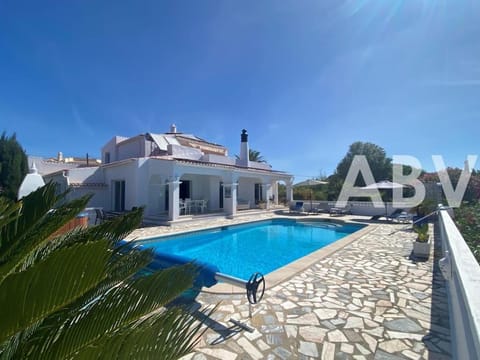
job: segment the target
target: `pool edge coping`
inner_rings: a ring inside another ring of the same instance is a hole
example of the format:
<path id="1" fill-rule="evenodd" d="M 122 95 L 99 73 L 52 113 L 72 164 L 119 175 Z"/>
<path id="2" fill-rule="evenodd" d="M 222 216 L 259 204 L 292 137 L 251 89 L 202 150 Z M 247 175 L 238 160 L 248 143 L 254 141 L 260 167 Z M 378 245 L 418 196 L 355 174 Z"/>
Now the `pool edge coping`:
<path id="1" fill-rule="evenodd" d="M 313 252 L 282 267 L 266 275 L 265 274 L 266 290 L 274 287 L 281 283 L 290 279 L 296 275 L 312 266 L 317 262 L 345 247 L 374 230 L 379 226 L 376 224 L 364 224 L 365 227 L 349 235 Z M 201 292 L 213 294 L 221 294 L 226 295 L 241 294 L 245 294 L 245 289 L 237 286 L 224 283 L 218 283 L 210 287 L 202 287 Z M 352 222 L 344 221 L 345 224 L 363 224 L 359 222 Z"/>
<path id="2" fill-rule="evenodd" d="M 283 219 L 292 220 L 296 222 L 301 222 L 306 220 L 321 221 L 339 224 L 355 224 L 366 225 L 367 228 L 370 224 L 360 221 L 346 220 L 328 217 L 309 216 L 302 218 L 293 217 L 284 215 L 276 215 L 271 217 L 255 220 L 243 220 L 229 224 L 219 225 L 214 225 L 203 227 L 196 229 L 190 229 L 186 230 L 182 229 L 174 230 L 170 232 L 166 233 L 152 235 L 141 237 L 129 238 L 130 234 L 123 240 L 127 242 L 138 242 L 145 241 L 172 236 L 178 236 L 193 233 L 221 228 L 226 227 L 233 227 L 238 225 L 242 225 L 252 223 L 275 220 L 276 219 Z"/>

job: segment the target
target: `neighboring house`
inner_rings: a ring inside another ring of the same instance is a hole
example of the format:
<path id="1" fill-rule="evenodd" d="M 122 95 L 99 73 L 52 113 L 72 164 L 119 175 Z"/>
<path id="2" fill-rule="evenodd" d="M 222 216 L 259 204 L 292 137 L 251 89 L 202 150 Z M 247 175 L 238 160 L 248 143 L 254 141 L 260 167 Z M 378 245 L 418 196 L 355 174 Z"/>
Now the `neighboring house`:
<path id="1" fill-rule="evenodd" d="M 19 200 L 33 192 L 39 188 L 45 185 L 45 183 L 42 177 L 38 172 L 36 167 L 34 163 L 33 163 L 28 174 L 26 175 L 21 184 L 18 191 L 18 197 L 17 195 L 18 200 Z"/>
<path id="2" fill-rule="evenodd" d="M 95 167 L 86 167 L 63 170 L 44 176 L 46 183 L 50 180 L 57 182 L 60 191 L 71 188 L 70 197 L 75 197 L 88 193 L 95 193 L 89 205 L 111 211 L 126 211 L 134 207 L 145 206 L 145 218 L 176 220 L 182 215 L 187 213 L 184 207 L 185 201 L 200 201 L 203 205 L 202 212 L 218 212 L 234 217 L 238 209 L 253 208 L 259 203 L 265 203 L 268 209 L 272 201 L 278 202 L 278 182 L 284 182 L 287 187 L 287 200 L 292 201 L 292 176 L 284 172 L 272 170 L 270 165 L 249 161 L 248 133 L 242 130 L 240 154 L 239 158 L 229 157 L 227 149 L 223 146 L 206 141 L 193 135 L 178 132 L 173 124 L 169 132 L 162 134 L 147 133 L 129 138 L 115 136 L 102 149 L 102 165 Z"/>
<path id="3" fill-rule="evenodd" d="M 35 167 L 40 175 L 44 176 L 55 172 L 81 167 L 93 167 L 98 166 L 102 163 L 99 159 L 72 157 L 64 157 L 62 152 L 59 152 L 57 158 L 43 158 L 43 157 L 28 155 L 28 164 L 30 169 Z"/>

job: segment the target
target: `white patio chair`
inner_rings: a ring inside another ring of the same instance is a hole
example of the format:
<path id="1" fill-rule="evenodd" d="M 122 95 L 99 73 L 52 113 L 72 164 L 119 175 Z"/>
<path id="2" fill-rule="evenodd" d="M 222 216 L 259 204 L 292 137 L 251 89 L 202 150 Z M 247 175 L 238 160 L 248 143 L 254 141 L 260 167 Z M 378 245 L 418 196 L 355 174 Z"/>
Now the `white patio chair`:
<path id="1" fill-rule="evenodd" d="M 184 201 L 180 200 L 179 205 L 179 214 L 182 215 L 182 212 L 184 216 L 186 213 L 186 205 Z"/>
<path id="2" fill-rule="evenodd" d="M 199 204 L 199 209 L 202 214 L 207 208 L 208 200 L 202 200 Z"/>

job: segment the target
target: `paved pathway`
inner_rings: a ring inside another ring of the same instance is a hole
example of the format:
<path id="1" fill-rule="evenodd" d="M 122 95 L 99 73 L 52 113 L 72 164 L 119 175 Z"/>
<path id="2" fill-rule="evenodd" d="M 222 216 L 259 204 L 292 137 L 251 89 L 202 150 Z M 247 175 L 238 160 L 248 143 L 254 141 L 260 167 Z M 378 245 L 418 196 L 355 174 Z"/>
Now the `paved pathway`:
<path id="1" fill-rule="evenodd" d="M 251 324 L 256 330 L 251 333 L 234 326 L 229 321 L 231 317 L 242 320 L 248 319 L 248 307 L 245 297 L 240 295 L 218 295 L 202 293 L 196 299 L 202 306 L 221 302 L 217 311 L 212 315 L 208 330 L 204 335 L 195 353 L 188 355 L 185 359 L 201 360 L 210 359 L 373 359 L 450 359 L 450 333 L 444 281 L 433 261 L 433 250 L 429 260 L 425 262 L 414 262 L 409 257 L 415 235 L 409 231 L 391 232 L 402 229 L 403 225 L 377 225 L 367 234 L 286 281 L 266 291 L 262 304 L 263 308 L 252 318 Z M 441 252 L 437 249 L 435 259 L 437 263 Z"/>

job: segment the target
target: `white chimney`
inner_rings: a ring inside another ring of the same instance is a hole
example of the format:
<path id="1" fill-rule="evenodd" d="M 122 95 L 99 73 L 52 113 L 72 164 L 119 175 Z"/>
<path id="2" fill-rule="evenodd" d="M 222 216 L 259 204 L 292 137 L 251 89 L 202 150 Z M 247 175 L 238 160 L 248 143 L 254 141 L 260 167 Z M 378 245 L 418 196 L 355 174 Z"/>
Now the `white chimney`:
<path id="1" fill-rule="evenodd" d="M 175 124 L 171 124 L 170 131 L 170 133 L 177 133 L 177 129 Z"/>
<path id="2" fill-rule="evenodd" d="M 239 165 L 247 167 L 249 167 L 249 152 L 248 135 L 247 130 L 243 129 L 241 135 L 241 145 L 240 152 Z"/>
<path id="3" fill-rule="evenodd" d="M 58 162 L 63 162 L 64 158 L 63 159 L 63 154 L 62 152 L 58 152 L 57 159 Z"/>

